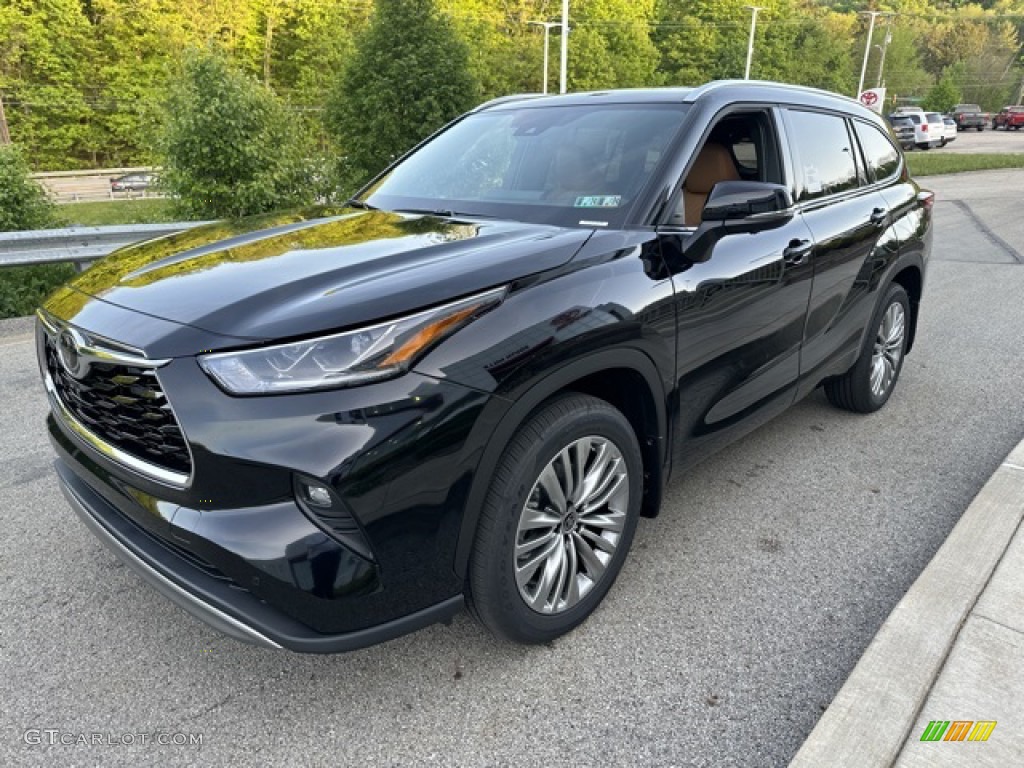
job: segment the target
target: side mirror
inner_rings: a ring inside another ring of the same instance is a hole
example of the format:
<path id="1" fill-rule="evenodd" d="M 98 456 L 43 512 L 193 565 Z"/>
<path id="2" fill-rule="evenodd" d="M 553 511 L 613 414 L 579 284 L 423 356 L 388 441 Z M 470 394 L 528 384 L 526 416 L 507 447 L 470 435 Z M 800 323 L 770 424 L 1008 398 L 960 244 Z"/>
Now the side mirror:
<path id="1" fill-rule="evenodd" d="M 682 265 L 707 262 L 717 241 L 730 234 L 760 232 L 780 227 L 795 216 L 793 198 L 788 188 L 774 183 L 743 181 L 724 181 L 716 184 L 710 192 L 701 217 L 701 222 L 694 233 L 680 240 L 678 251 L 678 260 Z"/>
<path id="2" fill-rule="evenodd" d="M 764 182 L 736 181 L 723 181 L 713 186 L 702 213 L 702 222 L 724 224 L 732 230 L 749 231 L 754 232 L 769 228 L 765 224 L 780 224 L 794 217 L 793 200 L 789 189 L 781 185 Z"/>

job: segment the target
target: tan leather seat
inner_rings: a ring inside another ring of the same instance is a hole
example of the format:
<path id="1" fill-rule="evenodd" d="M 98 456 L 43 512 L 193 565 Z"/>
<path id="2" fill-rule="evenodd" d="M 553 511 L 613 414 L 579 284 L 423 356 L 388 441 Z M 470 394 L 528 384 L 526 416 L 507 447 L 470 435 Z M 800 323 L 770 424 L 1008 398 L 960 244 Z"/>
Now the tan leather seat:
<path id="1" fill-rule="evenodd" d="M 683 185 L 684 222 L 686 226 L 694 227 L 699 225 L 702 211 L 706 202 L 708 195 L 716 183 L 723 181 L 735 181 L 740 179 L 729 151 L 722 144 L 708 142 L 701 150 Z"/>

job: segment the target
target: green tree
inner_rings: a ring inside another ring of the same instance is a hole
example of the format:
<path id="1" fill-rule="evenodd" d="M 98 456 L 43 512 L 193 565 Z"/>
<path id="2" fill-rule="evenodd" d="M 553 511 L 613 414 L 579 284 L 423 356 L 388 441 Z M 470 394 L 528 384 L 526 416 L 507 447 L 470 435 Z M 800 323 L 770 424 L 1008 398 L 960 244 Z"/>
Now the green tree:
<path id="1" fill-rule="evenodd" d="M 314 194 L 306 144 L 295 119 L 276 96 L 255 80 L 232 69 L 222 55 L 209 51 L 191 51 L 186 55 L 179 79 L 169 92 L 163 131 L 157 147 L 163 164 L 162 183 L 175 198 L 181 214 L 191 217 L 237 217 L 311 202 Z"/>
<path id="2" fill-rule="evenodd" d="M 336 139 L 344 160 L 341 177 L 354 186 L 382 169 L 394 158 L 410 148 L 423 138 L 479 101 L 479 86 L 469 71 L 467 49 L 447 18 L 439 14 L 432 0 L 378 0 L 368 28 L 359 41 L 356 53 L 333 91 L 327 114 L 327 128 Z"/>
<path id="3" fill-rule="evenodd" d="M 89 24 L 78 0 L 3 0 L 0 4 L 0 86 L 3 90 L 12 140 L 19 142 L 33 167 L 57 169 L 88 166 L 89 160 L 82 150 L 83 141 L 95 116 L 91 101 L 89 69 L 94 54 Z"/>
<path id="4" fill-rule="evenodd" d="M 19 147 L 13 145 L 0 145 L 0 231 L 32 230 L 47 227 L 54 222 L 54 207 L 39 184 L 31 178 L 28 165 Z"/>
<path id="5" fill-rule="evenodd" d="M 961 102 L 962 94 L 957 82 L 962 71 L 962 66 L 954 65 L 947 68 L 943 75 L 927 93 L 922 103 L 923 109 L 945 113 L 949 111 L 957 104 Z"/>
<path id="6" fill-rule="evenodd" d="M 580 0 L 574 5 L 569 40 L 570 50 L 568 80 L 572 90 L 591 90 L 620 87 L 637 87 L 658 85 L 662 81 L 657 72 L 659 54 L 650 37 L 650 25 L 655 19 L 655 0 Z"/>

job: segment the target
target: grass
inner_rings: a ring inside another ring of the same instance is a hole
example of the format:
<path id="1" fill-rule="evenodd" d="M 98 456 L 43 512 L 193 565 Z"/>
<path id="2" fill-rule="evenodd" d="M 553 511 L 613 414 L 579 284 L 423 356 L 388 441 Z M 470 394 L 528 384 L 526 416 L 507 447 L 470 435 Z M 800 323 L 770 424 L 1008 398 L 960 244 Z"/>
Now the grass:
<path id="1" fill-rule="evenodd" d="M 172 201 L 164 198 L 138 198 L 140 199 L 69 203 L 58 206 L 57 213 L 59 219 L 58 226 L 95 226 L 125 224 L 157 223 L 177 221 L 180 217 L 175 216 L 172 207 Z"/>
<path id="2" fill-rule="evenodd" d="M 1024 168 L 1024 154 L 967 154 L 947 153 L 933 150 L 928 152 L 918 151 L 907 153 L 907 161 L 912 175 L 916 177 L 974 171 L 1015 168 Z"/>

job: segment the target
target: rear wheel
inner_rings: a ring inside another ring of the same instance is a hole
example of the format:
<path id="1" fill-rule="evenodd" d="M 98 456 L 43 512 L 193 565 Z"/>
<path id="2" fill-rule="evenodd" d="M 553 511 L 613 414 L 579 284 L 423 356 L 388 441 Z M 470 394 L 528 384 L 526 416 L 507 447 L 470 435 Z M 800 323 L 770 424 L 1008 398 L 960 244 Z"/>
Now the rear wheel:
<path id="1" fill-rule="evenodd" d="M 627 419 L 607 402 L 589 396 L 573 394 L 556 398 L 536 414 L 514 435 L 494 476 L 482 513 L 470 563 L 468 601 L 474 614 L 496 635 L 516 642 L 535 643 L 550 641 L 579 625 L 594 611 L 611 587 L 624 562 L 636 528 L 642 496 L 643 468 L 638 441 Z"/>
<path id="2" fill-rule="evenodd" d="M 874 331 L 853 367 L 843 375 L 826 381 L 824 386 L 827 397 L 832 404 L 843 409 L 861 413 L 868 413 L 878 410 L 887 402 L 894 388 L 902 367 L 908 336 L 910 313 L 909 299 L 904 289 L 899 284 L 891 284 L 874 314 L 871 327 Z"/>

